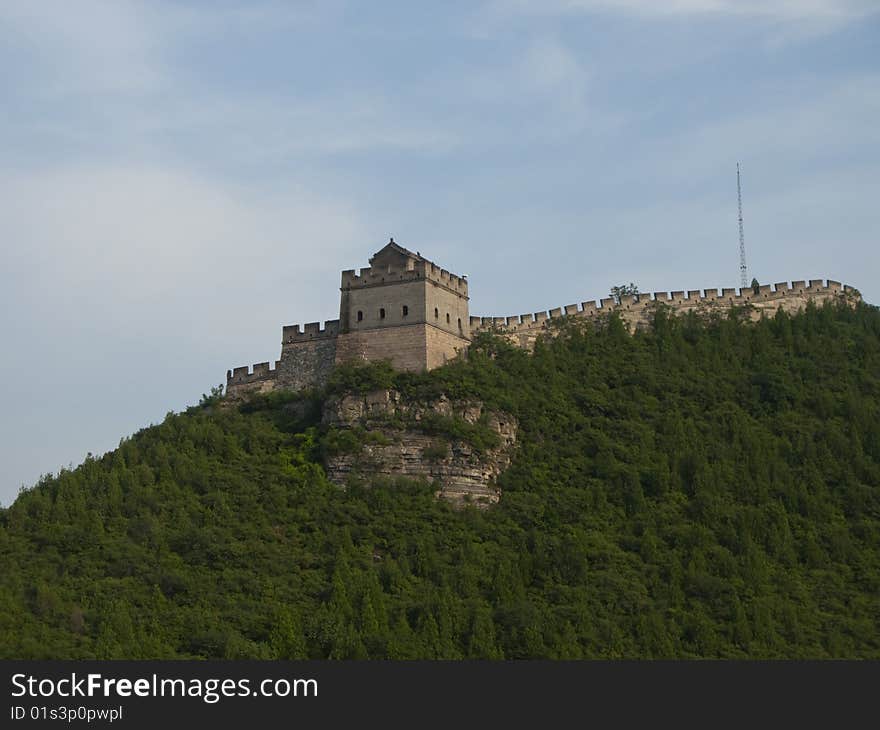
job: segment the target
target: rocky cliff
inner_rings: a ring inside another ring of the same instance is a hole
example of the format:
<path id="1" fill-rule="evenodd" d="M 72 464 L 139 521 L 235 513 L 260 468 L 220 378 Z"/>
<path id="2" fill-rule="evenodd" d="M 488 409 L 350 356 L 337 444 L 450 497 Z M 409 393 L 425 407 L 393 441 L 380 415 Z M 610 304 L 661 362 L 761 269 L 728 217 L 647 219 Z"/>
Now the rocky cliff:
<path id="1" fill-rule="evenodd" d="M 445 397 L 427 403 L 409 403 L 395 390 L 381 390 L 361 395 L 348 395 L 330 399 L 324 406 L 323 421 L 335 435 L 330 441 L 339 445 L 329 450 L 325 457 L 326 472 L 334 483 L 345 484 L 350 478 L 401 477 L 429 480 L 437 485 L 437 495 L 458 505 L 472 503 L 478 506 L 487 506 L 498 501 L 500 493 L 495 480 L 509 463 L 516 440 L 517 422 L 508 414 L 488 409 L 478 401 L 454 402 Z"/>

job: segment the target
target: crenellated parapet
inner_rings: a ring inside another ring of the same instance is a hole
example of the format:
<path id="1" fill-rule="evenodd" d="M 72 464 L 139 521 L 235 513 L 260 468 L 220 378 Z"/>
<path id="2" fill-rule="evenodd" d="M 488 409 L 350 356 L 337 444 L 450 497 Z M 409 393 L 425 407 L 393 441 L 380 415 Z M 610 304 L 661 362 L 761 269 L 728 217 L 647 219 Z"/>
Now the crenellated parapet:
<path id="1" fill-rule="evenodd" d="M 859 298 L 857 290 L 834 280 L 818 280 L 782 282 L 771 285 L 761 285 L 756 292 L 752 287 L 697 290 L 680 290 L 621 296 L 619 303 L 612 298 L 587 301 L 545 311 L 505 317 L 470 317 L 471 334 L 489 330 L 497 331 L 520 344 L 532 344 L 535 336 L 546 328 L 551 321 L 564 317 L 590 318 L 616 311 L 627 322 L 637 327 L 648 323 L 651 314 L 660 304 L 679 312 L 694 310 L 709 311 L 734 307 L 748 307 L 756 320 L 767 310 L 783 309 L 792 313 L 805 306 L 808 301 L 819 303 L 831 299 L 854 301 Z"/>
<path id="2" fill-rule="evenodd" d="M 439 266 L 433 262 L 394 243 L 393 238 L 389 244 L 370 259 L 370 266 L 365 268 L 344 270 L 341 277 L 341 288 L 342 292 L 416 281 L 429 281 L 463 297 L 468 297 L 468 283 L 466 277 L 457 275 Z"/>
<path id="3" fill-rule="evenodd" d="M 417 268 L 409 269 L 394 267 L 381 268 L 377 267 L 367 267 L 359 269 L 342 270 L 341 285 L 342 289 L 357 289 L 425 278 L 424 273 Z"/>
<path id="4" fill-rule="evenodd" d="M 238 367 L 227 371 L 227 383 L 240 384 L 244 384 L 256 382 L 262 380 L 274 379 L 277 371 L 270 366 L 270 362 L 255 363 L 252 367 L 252 369 L 247 366 Z M 277 368 L 278 361 L 274 364 Z"/>
<path id="5" fill-rule="evenodd" d="M 341 289 L 345 291 L 412 281 L 425 280 L 433 282 L 463 296 L 468 296 L 468 282 L 466 277 L 457 275 L 448 271 L 425 259 L 416 259 L 411 261 L 411 268 L 391 265 L 387 266 L 374 266 L 358 269 L 343 270 L 341 278 Z"/>
<path id="6" fill-rule="evenodd" d="M 468 282 L 466 277 L 454 274 L 440 267 L 429 261 L 425 260 L 423 269 L 425 278 L 441 285 L 463 296 L 468 296 Z"/>
<path id="7" fill-rule="evenodd" d="M 340 321 L 337 319 L 325 321 L 322 330 L 320 322 L 316 322 L 306 323 L 302 328 L 297 324 L 284 326 L 282 332 L 282 345 L 291 343 L 311 341 L 317 339 L 331 339 L 338 336 L 340 329 Z"/>
<path id="8" fill-rule="evenodd" d="M 254 364 L 251 369 L 247 366 L 237 367 L 227 371 L 226 388 L 226 394 L 235 397 L 239 397 L 258 392 L 265 392 L 274 389 L 280 361 L 276 361 L 273 368 L 268 361 Z"/>

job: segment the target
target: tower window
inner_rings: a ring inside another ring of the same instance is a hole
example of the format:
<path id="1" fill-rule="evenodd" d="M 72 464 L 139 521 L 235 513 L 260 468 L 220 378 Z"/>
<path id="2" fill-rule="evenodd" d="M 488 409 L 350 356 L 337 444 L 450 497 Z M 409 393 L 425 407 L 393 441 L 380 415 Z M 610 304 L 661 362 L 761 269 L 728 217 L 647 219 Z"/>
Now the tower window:
<path id="1" fill-rule="evenodd" d="M 407 315 L 408 317 L 408 307 L 407 305 L 403 305 L 402 308 L 402 316 L 406 317 Z"/>
<path id="2" fill-rule="evenodd" d="M 386 313 L 384 308 L 380 308 L 379 313 L 380 319 L 384 319 L 386 315 Z"/>
<path id="3" fill-rule="evenodd" d="M 450 315 L 448 312 L 446 315 L 446 321 L 448 325 L 450 322 Z"/>
<path id="4" fill-rule="evenodd" d="M 359 310 L 358 312 L 357 310 L 357 321 L 360 322 L 363 320 L 363 312 Z"/>
<path id="5" fill-rule="evenodd" d="M 463 330 L 462 329 L 462 322 L 460 317 L 457 322 L 459 331 Z"/>
<path id="6" fill-rule="evenodd" d="M 434 311 L 435 319 L 439 318 L 439 312 L 438 308 L 435 308 Z"/>

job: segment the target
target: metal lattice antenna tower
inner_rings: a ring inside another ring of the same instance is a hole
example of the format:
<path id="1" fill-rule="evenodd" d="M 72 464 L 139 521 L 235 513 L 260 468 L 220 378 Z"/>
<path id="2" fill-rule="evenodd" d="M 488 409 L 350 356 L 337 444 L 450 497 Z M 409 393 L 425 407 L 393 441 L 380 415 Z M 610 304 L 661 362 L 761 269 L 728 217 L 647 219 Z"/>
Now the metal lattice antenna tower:
<path id="1" fill-rule="evenodd" d="M 740 260 L 740 265 L 741 287 L 745 288 L 749 285 L 747 271 L 744 237 L 742 209 L 742 202 L 740 178 L 740 166 L 737 162 L 737 185 L 738 207 L 739 240 Z"/>

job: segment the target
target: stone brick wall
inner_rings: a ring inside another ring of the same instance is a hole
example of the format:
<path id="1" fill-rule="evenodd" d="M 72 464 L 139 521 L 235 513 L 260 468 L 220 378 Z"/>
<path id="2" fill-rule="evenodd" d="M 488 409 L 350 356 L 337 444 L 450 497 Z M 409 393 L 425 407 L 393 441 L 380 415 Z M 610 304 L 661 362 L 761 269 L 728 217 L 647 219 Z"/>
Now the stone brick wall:
<path id="1" fill-rule="evenodd" d="M 348 323 L 342 331 L 352 332 L 422 323 L 426 321 L 425 291 L 426 283 L 423 279 L 381 283 L 344 292 L 341 302 L 340 321 Z M 403 306 L 407 306 L 407 315 L 403 314 Z M 357 320 L 359 311 L 363 319 Z M 381 317 L 383 310 L 385 315 Z"/>
<path id="2" fill-rule="evenodd" d="M 388 358 L 396 369 L 416 372 L 437 367 L 454 358 L 461 352 L 465 352 L 470 341 L 429 325 L 420 324 L 386 329 L 376 329 L 342 334 L 338 337 L 336 351 L 336 363 L 353 362 L 367 362 Z"/>
<path id="3" fill-rule="evenodd" d="M 423 324 L 412 325 L 344 333 L 338 337 L 336 351 L 336 364 L 351 361 L 374 361 L 388 358 L 396 369 L 411 371 L 420 371 L 426 367 L 426 336 L 425 331 L 428 326 Z"/>
<path id="4" fill-rule="evenodd" d="M 450 289 L 443 284 L 429 280 L 425 282 L 426 289 L 425 306 L 425 318 L 428 323 L 457 337 L 470 338 L 470 330 L 468 302 L 468 297 L 461 293 Z"/>
<path id="5" fill-rule="evenodd" d="M 309 341 L 283 343 L 281 357 L 277 366 L 276 386 L 297 390 L 321 387 L 325 384 L 332 370 L 336 359 L 337 339 L 332 337 Z"/>
<path id="6" fill-rule="evenodd" d="M 453 359 L 461 353 L 466 352 L 470 341 L 428 325 L 426 330 L 426 369 L 430 370 L 440 366 Z"/>
<path id="7" fill-rule="evenodd" d="M 226 396 L 233 400 L 246 399 L 255 394 L 269 392 L 275 389 L 276 385 L 276 378 L 265 378 L 249 379 L 245 381 L 236 382 L 227 377 Z"/>
<path id="8" fill-rule="evenodd" d="M 537 337 L 546 332 L 551 322 L 559 317 L 592 318 L 616 311 L 632 329 L 648 326 L 654 312 L 660 305 L 669 306 L 676 315 L 694 311 L 700 313 L 722 312 L 734 306 L 744 307 L 753 321 L 771 315 L 780 309 L 792 314 L 805 307 L 809 301 L 821 307 L 826 301 L 841 301 L 852 305 L 861 298 L 856 290 L 833 280 L 810 280 L 778 283 L 772 286 L 763 284 L 756 294 L 751 288 L 735 289 L 657 292 L 636 297 L 624 296 L 619 304 L 610 298 L 568 305 L 547 311 L 506 317 L 470 317 L 470 326 L 472 334 L 487 330 L 494 330 L 518 346 L 531 349 Z"/>
<path id="9" fill-rule="evenodd" d="M 226 394 L 234 398 L 246 397 L 252 394 L 260 392 L 267 392 L 275 388 L 278 364 L 276 361 L 276 369 L 272 369 L 269 362 L 263 362 L 253 365 L 252 370 L 245 366 L 239 367 L 227 371 Z"/>

